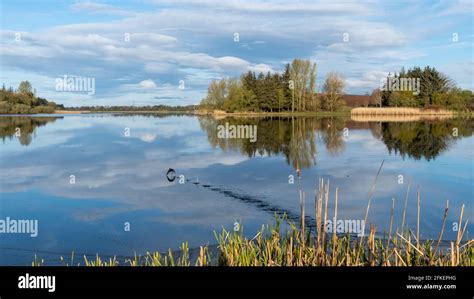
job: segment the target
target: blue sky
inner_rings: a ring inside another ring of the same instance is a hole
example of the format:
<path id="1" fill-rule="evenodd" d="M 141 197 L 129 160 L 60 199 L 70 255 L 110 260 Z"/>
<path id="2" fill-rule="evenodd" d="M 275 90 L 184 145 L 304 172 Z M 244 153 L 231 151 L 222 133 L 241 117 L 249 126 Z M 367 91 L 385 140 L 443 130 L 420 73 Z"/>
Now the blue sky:
<path id="1" fill-rule="evenodd" d="M 474 90 L 473 33 L 473 0 L 447 1 L 356 1 L 344 0 L 328 1 L 245 1 L 241 0 L 221 1 L 217 0 L 139 1 L 32 1 L 1 1 L 0 62 L 2 84 L 15 87 L 23 80 L 29 80 L 36 89 L 38 95 L 68 106 L 97 105 L 179 105 L 196 104 L 205 96 L 209 82 L 213 79 L 236 76 L 245 71 L 280 71 L 294 58 L 311 59 L 317 63 L 319 89 L 328 71 L 338 71 L 346 78 L 346 93 L 363 94 L 380 85 L 380 80 L 390 72 L 414 66 L 434 66 L 452 78 L 459 87 Z M 56 91 L 56 79 L 65 75 L 95 78 L 95 93 Z M 179 88 L 181 79 L 184 83 L 184 89 Z M 453 42 L 453 34 L 457 34 L 458 40 Z M 345 32 L 349 40 L 344 41 Z M 235 41 L 236 32 L 239 39 Z"/>

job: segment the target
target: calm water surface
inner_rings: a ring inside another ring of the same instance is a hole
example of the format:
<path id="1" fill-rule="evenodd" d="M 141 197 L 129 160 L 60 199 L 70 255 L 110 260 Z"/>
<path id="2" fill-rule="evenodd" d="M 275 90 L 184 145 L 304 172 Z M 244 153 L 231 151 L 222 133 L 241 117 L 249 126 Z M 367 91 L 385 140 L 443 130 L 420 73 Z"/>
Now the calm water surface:
<path id="1" fill-rule="evenodd" d="M 275 213 L 287 213 L 290 218 L 299 216 L 299 187 L 305 192 L 309 223 L 313 222 L 314 196 L 319 178 L 329 179 L 331 187 L 330 215 L 332 215 L 334 188 L 339 187 L 338 219 L 363 219 L 370 189 L 381 162 L 385 161 L 377 183 L 368 222 L 376 226 L 380 233 L 388 231 L 392 198 L 396 198 L 395 225 L 401 224 L 407 182 L 412 181 L 407 214 L 408 225 L 416 229 L 416 187 L 421 186 L 421 238 L 437 238 L 441 224 L 446 200 L 450 200 L 450 211 L 445 232 L 445 240 L 456 238 L 451 224 L 458 220 L 461 205 L 466 204 L 464 217 L 469 220 L 468 231 L 473 232 L 473 137 L 474 121 L 464 119 L 454 119 L 442 121 L 392 122 L 359 122 L 337 118 L 288 118 L 216 119 L 196 116 L 67 115 L 57 117 L 0 116 L 0 219 L 38 219 L 39 233 L 35 238 L 25 234 L 0 234 L 0 265 L 29 265 L 36 254 L 48 264 L 58 263 L 61 255 L 68 258 L 73 250 L 77 256 L 90 254 L 130 256 L 152 250 L 177 249 L 182 241 L 189 241 L 190 247 L 216 243 L 212 231 L 225 227 L 232 230 L 234 222 L 241 221 L 245 234 L 251 236 L 264 224 L 273 222 Z M 257 125 L 257 141 L 252 143 L 247 139 L 218 139 L 217 126 L 226 122 L 232 125 Z M 186 183 L 169 182 L 165 175 L 169 168 L 186 177 Z M 289 184 L 289 175 L 295 175 L 295 184 Z M 70 175 L 75 175 L 75 184 L 70 184 Z M 297 178 L 296 169 L 301 169 L 301 179 Z M 15 136 L 16 128 L 20 128 L 21 136 Z M 130 223 L 130 231 L 124 230 L 126 223 Z M 125 136 L 127 127 L 131 136 Z"/>

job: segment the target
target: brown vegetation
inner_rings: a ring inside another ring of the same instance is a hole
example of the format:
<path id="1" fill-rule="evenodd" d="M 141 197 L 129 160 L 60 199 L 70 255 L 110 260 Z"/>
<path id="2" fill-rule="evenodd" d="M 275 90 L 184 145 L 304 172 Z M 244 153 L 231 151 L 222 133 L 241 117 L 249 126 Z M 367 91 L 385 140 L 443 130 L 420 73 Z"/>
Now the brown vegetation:
<path id="1" fill-rule="evenodd" d="M 453 115 L 453 111 L 448 110 L 444 109 L 429 109 L 431 108 L 423 109 L 419 108 L 397 107 L 388 107 L 378 108 L 358 107 L 360 108 L 355 108 L 351 110 L 351 115 L 400 115 L 404 116 L 415 115 Z"/>

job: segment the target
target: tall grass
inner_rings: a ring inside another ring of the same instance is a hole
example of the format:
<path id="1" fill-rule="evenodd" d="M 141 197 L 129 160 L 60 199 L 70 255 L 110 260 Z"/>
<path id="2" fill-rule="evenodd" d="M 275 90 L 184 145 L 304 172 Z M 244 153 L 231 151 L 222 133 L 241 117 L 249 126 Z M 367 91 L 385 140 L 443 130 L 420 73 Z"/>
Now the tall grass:
<path id="1" fill-rule="evenodd" d="M 390 213 L 390 226 L 388 234 L 385 238 L 376 236 L 376 227 L 370 226 L 367 238 L 361 237 L 354 237 L 349 234 L 339 235 L 334 232 L 329 233 L 325 224 L 331 213 L 328 209 L 330 198 L 329 181 L 320 180 L 315 200 L 315 231 L 305 230 L 305 193 L 300 191 L 301 221 L 298 225 L 288 220 L 285 215 L 276 216 L 275 225 L 263 225 L 253 238 L 246 237 L 242 229 L 237 232 L 223 229 L 219 232 L 214 232 L 218 246 L 216 256 L 211 255 L 208 246 L 200 246 L 198 256 L 191 262 L 188 243 L 183 243 L 178 255 L 170 250 L 166 253 L 148 252 L 143 256 L 135 256 L 120 263 L 116 257 L 104 260 L 97 256 L 91 260 L 84 256 L 84 266 L 117 266 L 121 265 L 138 266 L 303 266 L 474 266 L 474 240 L 465 235 L 468 221 L 463 221 L 464 205 L 462 206 L 458 224 L 459 229 L 455 241 L 451 241 L 448 248 L 440 248 L 449 211 L 449 201 L 447 201 L 437 241 L 420 239 L 420 211 L 421 207 L 420 190 L 417 191 L 417 223 L 415 233 L 405 224 L 405 219 L 410 183 L 407 188 L 401 228 L 393 228 L 395 204 L 395 199 L 392 199 L 392 207 Z M 378 174 L 370 191 L 365 217 L 367 221 Z M 336 187 L 334 195 L 334 203 L 333 220 L 338 218 L 338 191 Z M 41 266 L 45 263 L 36 257 L 33 266 Z M 61 259 L 63 265 L 74 265 L 73 255 L 70 264 Z"/>
<path id="2" fill-rule="evenodd" d="M 334 232 L 330 235 L 322 221 L 327 217 L 327 204 L 329 184 L 320 183 L 320 188 L 315 200 L 316 214 L 316 232 L 312 234 L 290 223 L 290 229 L 283 234 L 280 229 L 280 223 L 286 219 L 278 218 L 275 226 L 264 226 L 253 239 L 247 239 L 240 233 L 236 233 L 223 230 L 217 237 L 219 244 L 219 265 L 234 266 L 472 266 L 474 262 L 474 251 L 472 239 L 461 242 L 466 231 L 467 221 L 463 222 L 463 206 L 458 224 L 460 228 L 457 235 L 456 241 L 451 242 L 449 250 L 440 250 L 439 246 L 442 238 L 448 212 L 448 204 L 446 207 L 438 241 L 429 240 L 423 241 L 419 239 L 419 215 L 417 219 L 417 226 L 416 235 L 409 227 L 404 230 L 397 228 L 393 233 L 393 218 L 395 206 L 395 200 L 393 198 L 390 221 L 390 230 L 386 238 L 376 237 L 376 228 L 371 226 L 367 238 L 357 238 L 350 235 L 338 235 Z M 336 187 L 333 216 L 337 219 L 337 211 L 338 193 Z M 370 199 L 366 210 L 370 210 Z M 418 194 L 418 206 L 420 206 L 419 193 Z"/>

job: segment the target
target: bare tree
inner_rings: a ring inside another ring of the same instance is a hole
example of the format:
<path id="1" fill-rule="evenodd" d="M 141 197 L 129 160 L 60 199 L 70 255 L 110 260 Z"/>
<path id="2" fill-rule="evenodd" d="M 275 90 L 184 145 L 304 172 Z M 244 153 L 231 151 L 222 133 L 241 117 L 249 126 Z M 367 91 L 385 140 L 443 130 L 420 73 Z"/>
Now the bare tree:
<path id="1" fill-rule="evenodd" d="M 328 74 L 323 87 L 324 94 L 323 101 L 323 108 L 330 111 L 334 111 L 338 109 L 344 105 L 342 97 L 345 84 L 343 77 L 339 73 L 335 72 L 330 72 Z"/>
<path id="2" fill-rule="evenodd" d="M 379 105 L 379 107 L 382 107 L 382 91 L 378 88 L 377 88 L 373 90 L 371 96 L 371 100 L 375 103 Z"/>

